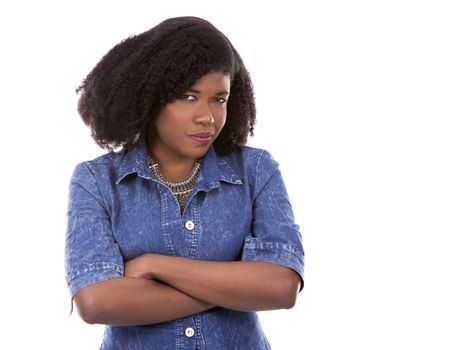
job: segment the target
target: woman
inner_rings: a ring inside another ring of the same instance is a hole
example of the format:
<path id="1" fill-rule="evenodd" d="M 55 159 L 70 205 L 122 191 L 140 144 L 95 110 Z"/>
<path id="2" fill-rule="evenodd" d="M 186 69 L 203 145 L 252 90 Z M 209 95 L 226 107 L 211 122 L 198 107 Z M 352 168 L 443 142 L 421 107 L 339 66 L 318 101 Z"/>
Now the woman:
<path id="1" fill-rule="evenodd" d="M 255 122 L 255 107 L 251 81 L 239 55 L 227 38 L 207 21 L 192 17 L 181 17 L 166 20 L 150 30 L 121 42 L 105 55 L 78 89 L 80 96 L 78 110 L 83 120 L 91 129 L 95 142 L 111 152 L 105 155 L 77 166 L 70 183 L 66 256 L 67 284 L 81 316 L 87 323 L 107 324 L 101 349 L 270 349 L 254 311 L 292 308 L 303 285 L 304 255 L 300 236 L 277 163 L 266 151 L 244 146 Z"/>

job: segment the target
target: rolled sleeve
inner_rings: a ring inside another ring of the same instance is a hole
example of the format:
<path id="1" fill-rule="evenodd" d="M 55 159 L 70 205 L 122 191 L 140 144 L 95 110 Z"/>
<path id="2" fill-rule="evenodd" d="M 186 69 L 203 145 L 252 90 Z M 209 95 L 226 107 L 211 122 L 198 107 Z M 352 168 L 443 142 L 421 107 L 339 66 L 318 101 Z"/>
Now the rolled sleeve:
<path id="1" fill-rule="evenodd" d="M 253 209 L 253 217 L 252 230 L 245 240 L 243 249 L 242 260 L 264 261 L 281 265 L 292 269 L 297 272 L 302 280 L 304 280 L 304 253 L 301 235 L 299 227 L 295 222 L 293 213 L 288 194 L 277 163 L 273 159 L 269 153 L 264 151 L 256 167 L 255 195 Z"/>
<path id="2" fill-rule="evenodd" d="M 247 261 L 262 261 L 269 262 L 288 267 L 296 271 L 303 280 L 304 278 L 304 254 L 300 251 L 296 249 L 293 245 L 269 242 L 263 242 L 255 238 L 248 238 L 245 242 L 242 260 Z"/>
<path id="3" fill-rule="evenodd" d="M 122 276 L 124 269 L 124 265 L 121 253 L 112 233 L 110 219 L 93 175 L 85 163 L 81 163 L 76 168 L 71 179 L 69 191 L 68 225 L 66 235 L 65 258 L 66 281 L 72 297 L 81 289 L 91 284 L 105 280 Z"/>

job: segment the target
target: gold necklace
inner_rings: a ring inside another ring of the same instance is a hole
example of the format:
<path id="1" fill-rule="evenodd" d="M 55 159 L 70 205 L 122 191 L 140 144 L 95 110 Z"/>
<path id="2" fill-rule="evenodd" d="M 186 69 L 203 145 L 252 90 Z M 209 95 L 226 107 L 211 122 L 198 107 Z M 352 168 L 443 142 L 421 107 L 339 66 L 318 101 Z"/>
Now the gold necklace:
<path id="1" fill-rule="evenodd" d="M 175 196 L 179 204 L 181 212 L 183 212 L 188 198 L 195 185 L 199 175 L 201 163 L 201 160 L 196 161 L 193 168 L 190 173 L 186 178 L 176 182 L 168 181 L 170 180 L 165 179 L 159 170 L 159 165 L 150 157 L 148 157 L 148 161 L 149 167 L 155 178 L 160 182 L 170 188 L 170 189 Z"/>

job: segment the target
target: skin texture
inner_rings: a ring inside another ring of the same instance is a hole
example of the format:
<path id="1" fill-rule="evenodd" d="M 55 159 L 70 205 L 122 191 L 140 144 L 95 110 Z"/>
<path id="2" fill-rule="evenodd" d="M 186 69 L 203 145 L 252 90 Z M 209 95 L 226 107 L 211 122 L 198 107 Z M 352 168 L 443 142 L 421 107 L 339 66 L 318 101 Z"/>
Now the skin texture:
<path id="1" fill-rule="evenodd" d="M 298 274 L 289 268 L 266 262 L 247 261 L 217 262 L 204 261 L 153 254 L 145 254 L 125 263 L 125 276 L 89 285 L 82 289 L 75 295 L 74 299 L 80 315 L 86 322 L 116 325 L 137 325 L 163 322 L 191 315 L 218 306 L 240 311 L 253 311 L 289 308 L 294 306 L 301 282 Z M 195 161 L 203 156 L 223 128 L 227 117 L 227 102 L 230 86 L 229 76 L 221 72 L 214 72 L 204 76 L 179 98 L 167 104 L 160 112 L 155 121 L 156 135 L 148 135 L 148 152 L 159 165 L 160 171 L 165 178 L 174 181 L 186 177 L 193 167 Z M 211 137 L 201 141 L 192 136 L 201 133 L 211 133 Z"/>
<path id="2" fill-rule="evenodd" d="M 177 180 L 184 177 L 190 173 L 196 160 L 204 156 L 210 146 L 220 133 L 226 121 L 227 107 L 227 100 L 230 88 L 230 77 L 221 72 L 214 72 L 201 77 L 194 85 L 179 98 L 165 105 L 156 118 L 155 127 L 158 135 L 150 135 L 148 145 L 148 152 L 159 165 L 159 169 L 165 178 L 171 180 Z M 211 133 L 212 137 L 205 144 L 195 140 L 191 137 L 200 133 Z"/>
<path id="3" fill-rule="evenodd" d="M 153 254 L 146 254 L 129 261 L 126 265 L 125 276 L 156 279 L 194 297 L 219 306 L 240 311 L 266 310 L 284 308 L 291 308 L 295 303 L 300 281 L 297 274 L 291 269 L 274 264 L 265 262 L 246 261 L 214 262 L 197 260 Z"/>
<path id="4" fill-rule="evenodd" d="M 90 324 L 121 325 L 142 325 L 164 322 L 187 316 L 210 309 L 212 305 L 190 296 L 172 287 L 159 282 L 143 278 L 120 277 L 96 283 L 83 288 L 75 295 L 74 300 L 79 314 L 84 321 Z"/>

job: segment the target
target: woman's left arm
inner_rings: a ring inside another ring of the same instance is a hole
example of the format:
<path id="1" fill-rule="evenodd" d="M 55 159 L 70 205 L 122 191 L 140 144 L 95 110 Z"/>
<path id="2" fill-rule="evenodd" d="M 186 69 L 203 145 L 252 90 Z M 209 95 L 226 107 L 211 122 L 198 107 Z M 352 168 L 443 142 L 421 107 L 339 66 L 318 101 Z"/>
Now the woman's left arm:
<path id="1" fill-rule="evenodd" d="M 238 311 L 256 311 L 289 308 L 294 306 L 300 286 L 300 279 L 297 273 L 289 268 L 268 262 L 250 261 L 215 262 L 189 259 L 185 258 L 152 254 L 146 254 L 126 262 L 125 275 L 129 277 L 143 277 L 156 279 L 196 298 L 211 304 Z"/>
<path id="2" fill-rule="evenodd" d="M 303 285 L 304 265 L 304 255 L 299 228 L 295 222 L 289 198 L 277 163 L 268 152 L 262 152 L 255 166 L 254 179 L 250 185 L 253 190 L 253 220 L 250 234 L 244 238 L 241 261 L 229 261 L 225 262 L 194 260 L 178 257 L 147 254 L 127 262 L 125 276 L 154 278 L 207 303 L 239 311 L 253 311 L 289 308 L 294 306 L 297 296 Z"/>

